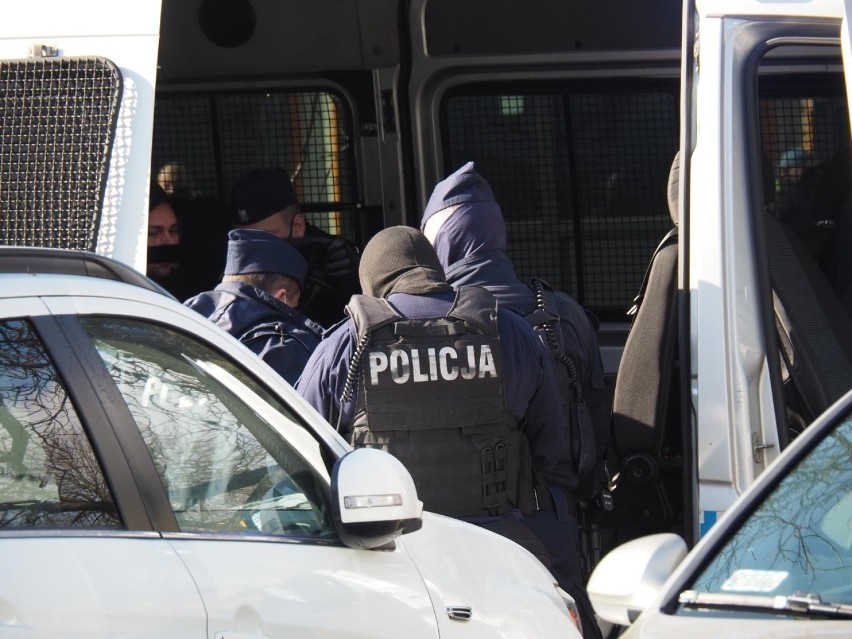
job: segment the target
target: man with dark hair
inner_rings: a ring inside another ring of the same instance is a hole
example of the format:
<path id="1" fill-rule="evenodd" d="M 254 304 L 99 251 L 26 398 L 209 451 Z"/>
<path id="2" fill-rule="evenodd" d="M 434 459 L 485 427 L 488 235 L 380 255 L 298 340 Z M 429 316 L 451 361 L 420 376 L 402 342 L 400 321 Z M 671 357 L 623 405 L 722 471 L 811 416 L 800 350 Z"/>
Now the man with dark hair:
<path id="1" fill-rule="evenodd" d="M 556 461 L 562 437 L 562 420 L 549 357 L 523 317 L 497 307 L 495 297 L 483 288 L 463 287 L 455 291 L 446 281 L 435 251 L 420 231 L 397 225 L 377 233 L 365 247 L 358 271 L 364 295 L 354 295 L 347 308 L 350 318 L 328 333 L 306 366 L 296 389 L 355 446 L 379 447 L 397 456 L 410 470 L 425 508 L 487 527 L 522 544 L 548 565 L 550 560 L 540 541 L 525 527 L 521 513 L 532 508 L 532 466 L 545 471 Z"/>
<path id="2" fill-rule="evenodd" d="M 605 460 L 609 441 L 610 412 L 596 335 L 597 321 L 568 295 L 554 290 L 543 280 L 520 281 L 506 252 L 507 242 L 505 225 L 501 210 L 487 181 L 476 172 L 474 162 L 469 162 L 436 186 L 422 216 L 421 229 L 434 246 L 449 281 L 454 287 L 482 286 L 493 293 L 501 306 L 519 313 L 536 329 L 543 344 L 550 352 L 566 419 L 563 447 L 556 465 L 538 477 L 536 511 L 527 515 L 527 523 L 545 544 L 553 559 L 552 570 L 561 587 L 574 597 L 581 611 L 585 639 L 599 639 L 600 633 L 585 589 L 578 540 L 578 509 L 597 498 L 608 481 Z"/>
<path id="3" fill-rule="evenodd" d="M 146 272 L 149 277 L 160 283 L 167 283 L 178 266 L 177 253 L 172 250 L 162 250 L 158 247 L 176 247 L 180 242 L 180 233 L 178 221 L 174 208 L 167 194 L 157 182 L 152 181 L 150 185 L 149 198 L 148 232 L 147 245 L 149 249 Z"/>
<path id="4" fill-rule="evenodd" d="M 208 318 L 242 342 L 271 366 L 291 385 L 295 384 L 306 362 L 321 339 L 322 328 L 302 315 L 296 308 L 307 273 L 307 264 L 299 252 L 275 235 L 265 231 L 241 229 L 230 231 L 229 236 L 225 274 L 221 283 L 212 291 L 202 293 L 186 301 L 186 305 Z"/>
<path id="5" fill-rule="evenodd" d="M 268 231 L 287 241 L 299 250 L 308 262 L 308 275 L 300 309 L 314 321 L 327 327 L 342 319 L 345 305 L 351 295 L 358 292 L 357 274 L 358 252 L 355 246 L 343 238 L 333 236 L 307 222 L 289 177 L 283 169 L 275 168 L 251 172 L 233 187 L 232 202 L 235 227 Z"/>

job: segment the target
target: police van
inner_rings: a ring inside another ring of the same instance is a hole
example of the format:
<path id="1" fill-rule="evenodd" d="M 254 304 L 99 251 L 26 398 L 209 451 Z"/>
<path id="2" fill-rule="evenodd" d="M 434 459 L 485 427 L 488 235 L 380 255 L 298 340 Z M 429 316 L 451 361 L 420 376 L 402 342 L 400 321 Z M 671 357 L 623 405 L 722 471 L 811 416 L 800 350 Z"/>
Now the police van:
<path id="1" fill-rule="evenodd" d="M 692 544 L 803 428 L 852 385 L 852 322 L 847 311 L 848 165 L 849 125 L 841 44 L 843 5 L 838 1 L 659 0 L 570 3 L 552 0 L 321 0 L 300 3 L 269 0 L 151 0 L 135 3 L 49 0 L 5 6 L 0 32 L 0 242 L 96 250 L 145 270 L 148 179 L 195 206 L 184 221 L 182 242 L 193 248 L 185 268 L 204 266 L 212 231 L 229 226 L 227 202 L 233 183 L 252 169 L 281 166 L 289 173 L 310 222 L 362 245 L 380 228 L 400 224 L 416 225 L 434 184 L 469 160 L 492 185 L 506 219 L 510 254 L 521 277 L 538 276 L 575 297 L 600 319 L 599 342 L 613 400 L 612 503 L 587 511 L 586 555 L 596 556 L 622 541 L 654 531 L 675 531 Z"/>

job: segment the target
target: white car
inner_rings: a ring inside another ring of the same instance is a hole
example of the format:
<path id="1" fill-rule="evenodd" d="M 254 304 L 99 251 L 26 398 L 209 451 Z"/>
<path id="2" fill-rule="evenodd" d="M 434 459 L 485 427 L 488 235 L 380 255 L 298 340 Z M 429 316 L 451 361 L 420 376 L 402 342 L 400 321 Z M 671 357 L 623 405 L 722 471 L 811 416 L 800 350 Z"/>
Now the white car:
<path id="1" fill-rule="evenodd" d="M 207 320 L 156 289 L 153 283 L 118 262 L 84 252 L 0 247 L 0 637 L 190 637 L 228 639 L 240 637 L 579 638 L 573 602 L 534 557 L 514 543 L 480 528 L 423 511 L 409 473 L 395 458 L 378 450 L 353 450 L 277 375 L 244 347 Z"/>
<path id="2" fill-rule="evenodd" d="M 736 637 L 740 639 L 763 637 L 852 637 L 852 395 L 851 391 L 798 437 L 709 532 L 678 567 L 687 550 L 680 537 L 663 533 L 631 541 L 610 552 L 595 570 L 587 587 L 596 611 L 606 621 L 620 625 L 633 625 L 622 635 L 623 639 Z"/>

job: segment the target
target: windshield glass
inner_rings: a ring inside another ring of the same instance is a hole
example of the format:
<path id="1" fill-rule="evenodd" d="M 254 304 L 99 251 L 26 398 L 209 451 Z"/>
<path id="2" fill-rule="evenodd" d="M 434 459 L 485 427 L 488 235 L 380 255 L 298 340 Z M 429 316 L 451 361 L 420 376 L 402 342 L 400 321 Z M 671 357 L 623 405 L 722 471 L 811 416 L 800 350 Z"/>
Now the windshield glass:
<path id="1" fill-rule="evenodd" d="M 847 418 L 797 465 L 785 477 L 719 552 L 711 563 L 690 587 L 696 592 L 773 596 L 813 593 L 819 595 L 823 601 L 852 604 L 852 462 L 852 416 Z"/>

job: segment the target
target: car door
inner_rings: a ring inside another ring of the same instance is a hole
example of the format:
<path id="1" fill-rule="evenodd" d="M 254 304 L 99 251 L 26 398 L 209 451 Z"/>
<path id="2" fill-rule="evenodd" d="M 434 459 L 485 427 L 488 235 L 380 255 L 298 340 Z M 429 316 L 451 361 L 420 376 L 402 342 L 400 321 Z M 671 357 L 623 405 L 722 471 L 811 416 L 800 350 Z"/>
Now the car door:
<path id="1" fill-rule="evenodd" d="M 167 637 L 205 637 L 206 617 L 200 596 L 177 551 L 152 531 L 144 511 L 135 507 L 140 501 L 120 451 L 109 438 L 108 415 L 65 339 L 38 299 L 17 299 L 14 305 L 18 318 L 0 318 L 0 636 L 29 637 L 110 638 L 126 636 Z"/>
<path id="2" fill-rule="evenodd" d="M 208 637 L 220 639 L 248 636 L 358 637 L 438 637 L 435 616 L 424 582 L 402 546 L 378 551 L 356 550 L 343 546 L 332 525 L 328 469 L 336 457 L 305 427 L 305 420 L 247 371 L 246 367 L 266 367 L 202 318 L 192 323 L 183 315 L 140 304 L 77 299 L 75 308 L 86 315 L 79 319 L 135 421 L 168 499 L 173 525 L 164 524 L 159 530 L 193 575 L 209 617 Z M 241 362 L 223 354 L 221 348 L 237 353 Z M 157 321 L 137 318 L 153 315 Z M 215 346 L 196 336 L 218 342 Z"/>

